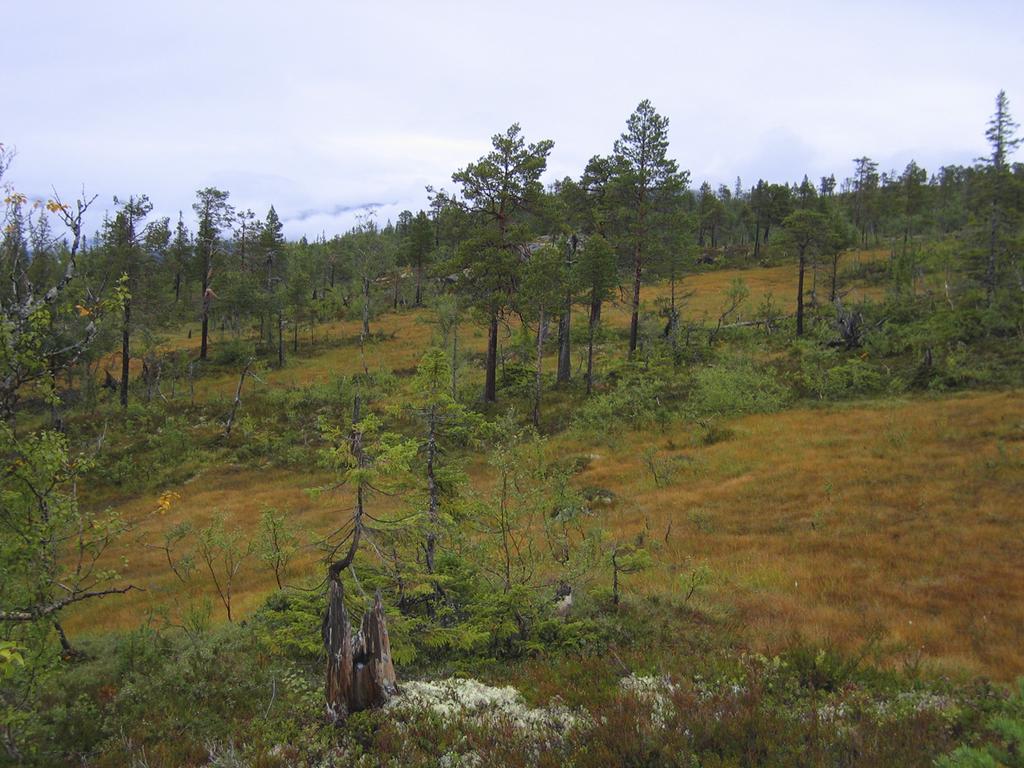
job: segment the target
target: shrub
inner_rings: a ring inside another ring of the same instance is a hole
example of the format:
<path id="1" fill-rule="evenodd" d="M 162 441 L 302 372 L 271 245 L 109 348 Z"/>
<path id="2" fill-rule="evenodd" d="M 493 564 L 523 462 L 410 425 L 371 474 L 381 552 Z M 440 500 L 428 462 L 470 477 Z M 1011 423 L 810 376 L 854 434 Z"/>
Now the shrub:
<path id="1" fill-rule="evenodd" d="M 665 403 L 668 384 L 652 372 L 638 367 L 629 367 L 619 378 L 614 388 L 607 392 L 591 397 L 578 409 L 573 420 L 573 427 L 584 433 L 599 435 L 609 435 L 609 428 L 617 424 L 627 424 L 631 427 L 636 428 L 655 425 L 664 426 L 672 416 L 671 411 Z"/>
<path id="2" fill-rule="evenodd" d="M 822 348 L 813 342 L 807 342 L 798 347 L 800 358 L 800 368 L 797 378 L 802 388 L 820 400 L 836 400 L 851 396 L 877 393 L 885 388 L 885 380 L 879 368 L 861 357 L 856 356 L 843 359 L 837 350 Z"/>
<path id="3" fill-rule="evenodd" d="M 214 345 L 214 362 L 218 365 L 228 367 L 242 367 L 254 354 L 253 344 L 237 339 L 221 341 Z"/>
<path id="4" fill-rule="evenodd" d="M 695 386 L 689 399 L 689 410 L 696 419 L 718 416 L 736 416 L 745 414 L 774 412 L 780 410 L 789 399 L 789 393 L 779 382 L 770 366 L 755 365 L 752 361 L 733 361 L 706 366 L 697 372 Z"/>

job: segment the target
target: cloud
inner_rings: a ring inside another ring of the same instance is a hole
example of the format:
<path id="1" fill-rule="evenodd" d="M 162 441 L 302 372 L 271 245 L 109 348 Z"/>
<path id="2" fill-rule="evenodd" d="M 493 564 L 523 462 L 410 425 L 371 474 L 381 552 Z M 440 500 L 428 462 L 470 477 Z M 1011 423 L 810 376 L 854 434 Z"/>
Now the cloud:
<path id="1" fill-rule="evenodd" d="M 284 222 L 303 222 L 315 217 L 325 217 L 329 219 L 365 210 L 377 210 L 387 206 L 397 206 L 397 202 L 386 203 L 374 202 L 367 202 L 356 204 L 341 204 L 323 208 L 309 208 L 290 214 L 283 219 Z"/>
<path id="2" fill-rule="evenodd" d="M 492 135 L 519 121 L 528 140 L 554 139 L 546 182 L 566 174 L 578 176 L 590 155 L 608 153 L 637 102 L 648 97 L 670 121 L 671 155 L 699 182 L 797 181 L 804 175 L 848 175 L 852 157 L 866 154 L 900 170 L 911 156 L 930 169 L 985 153 L 984 128 L 996 91 L 1005 87 L 1020 118 L 1024 95 L 1024 69 L 1018 65 L 1024 4 L 985 0 L 969 3 L 868 0 L 854 4 L 790 0 L 753 5 L 732 0 L 709 4 L 637 0 L 628 6 L 609 0 L 522 0 L 513 15 L 494 5 L 447 0 L 366 4 L 310 0 L 286 11 L 264 0 L 210 2 L 155 0 L 144 8 L 124 0 L 82 5 L 58 0 L 49 4 L 9 3 L 0 18 L 19 33 L 5 38 L 7 68 L 0 140 L 21 150 L 10 178 L 22 189 L 101 192 L 104 205 L 116 194 L 148 193 L 159 215 L 190 214 L 195 190 L 211 184 L 230 191 L 232 204 L 264 213 L 272 203 L 285 220 L 288 237 L 343 232 L 363 206 L 376 206 L 380 220 L 427 205 L 424 185 L 451 186 L 451 174 L 488 151 Z M 851 30 L 899 41 L 879 57 L 853 39 Z M 621 30 L 641 22 L 642 34 L 622 36 Z"/>

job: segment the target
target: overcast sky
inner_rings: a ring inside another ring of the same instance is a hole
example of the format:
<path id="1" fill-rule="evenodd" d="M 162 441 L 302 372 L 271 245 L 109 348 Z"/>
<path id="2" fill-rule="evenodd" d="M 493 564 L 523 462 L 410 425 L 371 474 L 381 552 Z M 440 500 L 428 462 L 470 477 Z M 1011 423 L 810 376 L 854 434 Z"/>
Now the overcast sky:
<path id="1" fill-rule="evenodd" d="M 1024 2 L 748 2 L 454 2 L 139 2 L 4 2 L 0 12 L 4 73 L 0 94 L 0 141 L 18 152 L 8 179 L 29 195 L 45 196 L 53 185 L 67 198 L 86 186 L 109 209 L 112 197 L 146 192 L 163 216 L 189 210 L 197 188 L 213 185 L 229 190 L 234 205 L 264 213 L 273 202 L 290 237 L 344 231 L 360 207 L 379 204 L 379 221 L 426 206 L 425 184 L 451 187 L 450 173 L 488 151 L 490 136 L 518 120 L 528 140 L 554 139 L 547 180 L 579 174 L 590 155 L 608 153 L 637 102 L 646 97 L 670 120 L 671 152 L 695 182 L 778 181 L 849 175 L 852 157 L 868 154 L 887 168 L 901 169 L 912 157 L 931 171 L 947 162 L 968 162 L 985 152 L 984 131 L 998 89 L 1006 89 L 1017 119 L 1024 118 Z"/>

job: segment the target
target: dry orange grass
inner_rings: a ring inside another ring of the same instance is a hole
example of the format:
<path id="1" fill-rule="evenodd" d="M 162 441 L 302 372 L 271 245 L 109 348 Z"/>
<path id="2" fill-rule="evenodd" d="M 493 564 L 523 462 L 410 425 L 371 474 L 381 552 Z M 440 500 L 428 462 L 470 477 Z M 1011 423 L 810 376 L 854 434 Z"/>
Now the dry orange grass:
<path id="1" fill-rule="evenodd" d="M 656 547 L 654 568 L 627 579 L 627 590 L 681 596 L 681 579 L 698 564 L 707 563 L 715 574 L 711 588 L 697 599 L 702 608 L 732 624 L 754 645 L 771 652 L 798 636 L 856 651 L 874 638 L 889 664 L 924 662 L 941 671 L 979 673 L 1006 680 L 1024 673 L 1024 506 L 1024 397 L 1017 392 L 803 410 L 737 420 L 733 439 L 711 446 L 693 447 L 686 427 L 675 427 L 662 434 L 624 433 L 613 451 L 556 438 L 555 452 L 592 451 L 597 457 L 578 479 L 579 484 L 609 488 L 620 500 L 593 521 L 628 541 L 642 533 Z M 184 518 L 202 526 L 218 508 L 234 522 L 253 531 L 261 509 L 274 505 L 306 529 L 326 534 L 345 518 L 349 501 L 342 495 L 311 500 L 303 490 L 325 481 L 319 474 L 225 467 L 211 470 L 177 490 L 183 495 L 168 515 L 150 518 L 139 534 L 149 541 L 159 541 L 159 531 Z M 119 553 L 129 558 L 124 574 L 148 591 L 76 608 L 67 624 L 77 630 L 135 627 L 153 605 L 182 605 L 187 591 L 172 577 L 160 553 L 126 542 Z M 250 560 L 236 584 L 235 610 L 240 616 L 255 607 L 273 586 L 269 570 Z M 659 457 L 688 456 L 670 485 L 657 488 L 640 455 L 650 444 L 660 448 Z M 315 549 L 306 548 L 290 570 L 293 578 L 320 572 Z M 124 504 L 125 514 L 145 514 L 156 505 L 155 495 Z M 474 465 L 474 484 L 487 484 L 486 467 Z M 217 600 L 204 576 L 198 592 Z M 392 502 L 382 497 L 373 503 L 387 508 Z M 224 616 L 215 601 L 215 618 Z"/>
<path id="2" fill-rule="evenodd" d="M 986 394 L 801 410 L 737 420 L 735 438 L 715 446 L 676 448 L 694 443 L 681 425 L 661 435 L 627 432 L 580 476 L 579 483 L 612 489 L 621 500 L 595 521 L 622 537 L 645 536 L 662 543 L 655 569 L 628 578 L 628 587 L 648 592 L 680 592 L 678 577 L 705 561 L 717 575 L 701 606 L 743 627 L 751 642 L 770 650 L 798 635 L 855 650 L 874 637 L 895 664 L 923 657 L 942 669 L 982 672 L 1004 680 L 1024 672 L 1024 504 L 1024 397 L 1019 393 Z M 323 483 L 320 474 L 216 467 L 178 489 L 183 496 L 168 516 L 149 519 L 141 532 L 148 541 L 158 541 L 159 531 L 184 518 L 201 526 L 217 508 L 245 527 L 254 528 L 263 507 L 276 506 L 304 527 L 324 534 L 338 526 L 348 502 L 341 496 L 311 500 L 302 489 Z M 414 367 L 434 334 L 428 309 L 382 315 L 372 326 L 393 338 L 368 343 L 363 357 L 355 344 L 328 347 L 322 354 L 290 357 L 286 369 L 262 372 L 259 387 L 299 386 L 362 370 L 408 370 Z M 150 606 L 181 601 L 181 588 L 158 553 L 127 542 L 118 553 L 129 558 L 124 573 L 149 591 L 75 608 L 68 621 L 71 627 L 105 629 L 135 626 Z M 750 308 L 769 290 L 786 308 L 797 276 L 792 265 L 765 269 L 724 270 L 686 277 L 683 286 L 696 291 L 686 310 L 693 318 L 717 313 L 723 290 L 738 276 L 751 287 Z M 238 581 L 236 607 L 240 615 L 257 604 L 273 585 L 269 572 L 250 561 Z M 653 443 L 663 457 L 688 456 L 673 483 L 656 488 L 640 456 Z M 233 396 L 235 374 L 201 380 L 200 400 Z M 350 339 L 359 333 L 355 320 L 319 326 L 316 338 Z M 483 350 L 484 329 L 467 323 L 459 334 L 462 350 Z M 123 502 L 124 513 L 137 516 L 156 508 L 156 495 Z M 307 547 L 291 573 L 317 574 L 316 552 Z M 594 447 L 563 437 L 554 439 L 555 450 L 593 452 Z M 605 314 L 610 324 L 627 325 L 629 308 L 621 304 Z M 666 285 L 645 287 L 645 303 L 667 293 Z M 474 483 L 488 483 L 484 466 L 474 466 Z M 885 252 L 869 252 L 856 258 L 885 258 Z"/>
<path id="3" fill-rule="evenodd" d="M 621 538 L 641 534 L 662 544 L 657 568 L 631 579 L 635 587 L 646 592 L 681 591 L 678 578 L 703 561 L 717 574 L 706 605 L 732 618 L 755 644 L 770 650 L 798 635 L 856 650 L 874 637 L 893 662 L 922 659 L 942 669 L 985 673 L 1005 680 L 1024 673 L 1024 504 L 1024 396 L 1005 392 L 841 408 L 800 410 L 739 420 L 733 440 L 707 447 L 663 450 L 668 443 L 687 444 L 689 435 L 671 430 L 653 440 L 650 434 L 628 434 L 618 449 L 591 464 L 579 482 L 612 489 L 624 500 L 602 521 Z M 686 455 L 691 460 L 668 487 L 656 487 L 639 454 L 651 443 L 662 448 L 661 456 Z"/>
<path id="4" fill-rule="evenodd" d="M 742 269 L 723 269 L 688 275 L 682 278 L 675 287 L 683 318 L 696 321 L 704 319 L 715 321 L 725 305 L 725 294 L 735 279 L 742 279 L 749 290 L 749 297 L 732 320 L 749 319 L 769 293 L 783 314 L 795 312 L 796 293 L 798 278 L 797 264 L 786 264 L 771 267 Z M 630 319 L 631 287 L 612 301 L 613 311 L 601 316 L 610 324 L 616 326 L 628 326 Z M 658 301 L 668 303 L 672 292 L 667 281 L 643 286 L 641 292 L 642 303 L 649 308 L 657 307 Z M 865 298 L 877 298 L 882 292 L 880 288 L 864 285 L 858 281 L 840 280 L 848 301 L 859 301 Z M 855 251 L 844 256 L 840 263 L 840 276 L 844 269 L 859 263 L 888 259 L 888 252 L 884 250 Z M 828 298 L 829 274 L 827 266 L 821 265 L 818 274 L 818 297 Z M 810 268 L 806 277 L 806 290 L 811 291 L 812 275 Z"/>
<path id="5" fill-rule="evenodd" d="M 314 499 L 305 489 L 326 485 L 330 479 L 318 470 L 304 472 L 224 466 L 212 468 L 173 490 L 181 495 L 166 514 L 156 514 L 158 494 L 150 494 L 124 502 L 118 509 L 126 518 L 143 522 L 120 541 L 107 562 L 120 571 L 126 580 L 145 590 L 82 604 L 70 613 L 67 625 L 71 629 L 95 631 L 132 628 L 144 621 L 149 610 L 164 606 L 177 613 L 192 599 L 205 596 L 213 600 L 214 620 L 222 620 L 224 613 L 203 562 L 197 561 L 197 569 L 187 587 L 177 580 L 167 563 L 164 552 L 145 545 L 163 543 L 163 533 L 179 522 L 190 521 L 196 529 L 208 525 L 216 511 L 226 513 L 228 528 L 237 527 L 252 536 L 257 530 L 261 511 L 272 507 L 286 514 L 290 523 L 301 529 L 301 548 L 288 570 L 289 581 L 318 573 L 321 554 L 313 544 L 317 537 L 336 531 L 351 515 L 351 502 L 346 493 L 325 493 Z M 240 617 L 255 607 L 275 585 L 271 571 L 253 556 L 245 562 L 234 585 L 233 614 Z M 376 511 L 389 507 L 393 502 L 384 497 L 372 500 Z M 177 556 L 192 548 L 192 542 L 186 542 L 174 550 Z"/>

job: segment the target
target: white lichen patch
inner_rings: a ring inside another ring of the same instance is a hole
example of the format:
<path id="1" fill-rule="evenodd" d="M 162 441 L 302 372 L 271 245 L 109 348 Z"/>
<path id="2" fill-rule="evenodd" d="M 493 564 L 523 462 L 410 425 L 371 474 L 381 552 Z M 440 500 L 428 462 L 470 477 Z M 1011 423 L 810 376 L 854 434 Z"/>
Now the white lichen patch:
<path id="1" fill-rule="evenodd" d="M 652 722 L 661 727 L 665 726 L 673 708 L 670 698 L 676 687 L 667 676 L 642 676 L 630 675 L 620 680 L 620 688 L 625 692 L 634 696 L 640 701 L 651 707 Z"/>
<path id="2" fill-rule="evenodd" d="M 530 708 L 516 689 L 510 686 L 499 687 L 489 686 L 474 679 L 451 678 L 437 681 L 413 681 L 401 683 L 401 694 L 390 701 L 387 706 L 394 709 L 411 711 L 429 709 L 448 721 L 463 717 L 502 719 L 522 729 L 561 732 L 582 725 L 585 715 L 558 704 L 537 708 Z"/>

